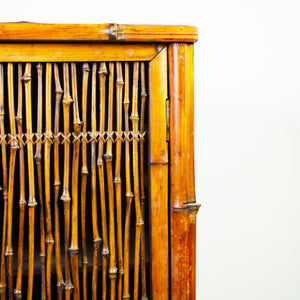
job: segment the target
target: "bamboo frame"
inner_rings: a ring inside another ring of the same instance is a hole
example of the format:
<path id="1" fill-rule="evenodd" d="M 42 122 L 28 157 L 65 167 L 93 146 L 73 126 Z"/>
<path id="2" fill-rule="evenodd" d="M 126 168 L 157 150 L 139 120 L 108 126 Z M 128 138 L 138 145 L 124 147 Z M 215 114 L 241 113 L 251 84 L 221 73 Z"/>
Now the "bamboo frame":
<path id="1" fill-rule="evenodd" d="M 28 270 L 28 280 L 27 295 L 27 299 L 32 299 L 33 287 L 34 265 L 34 238 L 35 207 L 37 203 L 35 199 L 34 173 L 33 150 L 33 146 L 30 142 L 27 147 L 28 170 L 29 186 L 29 198 L 27 202 L 28 208 L 29 232 L 28 236 L 29 244 Z M 25 72 L 23 77 L 25 88 L 26 117 L 26 131 L 29 136 L 32 134 L 32 115 L 31 83 L 31 63 L 27 63 L 25 67 Z"/>
<path id="2" fill-rule="evenodd" d="M 149 199 L 151 199 L 150 206 L 150 246 L 151 244 L 150 253 L 151 294 L 150 299 L 172 299 L 169 295 L 169 240 L 168 229 L 169 219 L 168 190 L 168 146 L 166 136 L 166 100 L 168 95 L 167 76 L 167 49 L 164 49 L 155 59 L 149 63 L 149 152 L 150 170 L 149 175 L 150 189 Z"/>
<path id="3" fill-rule="evenodd" d="M 5 299 L 6 287 L 6 276 L 5 251 L 6 245 L 7 227 L 7 223 L 8 189 L 7 167 L 6 148 L 5 142 L 1 144 L 2 159 L 3 185 L 2 183 L 3 189 L 3 219 L 2 240 L 1 262 L 0 285 L 0 294 L 1 300 Z M 5 127 L 4 120 L 5 116 L 4 103 L 4 69 L 3 64 L 0 64 L 0 131 L 3 136 L 5 133 Z"/>
<path id="4" fill-rule="evenodd" d="M 57 299 L 62 300 L 64 284 L 62 270 L 61 255 L 60 236 L 59 213 L 58 203 L 61 181 L 60 183 L 59 162 L 59 146 L 58 141 L 54 141 L 54 194 L 55 192 L 54 199 L 54 227 L 55 249 L 56 264 L 57 284 Z M 59 125 L 60 107 L 63 91 L 60 84 L 59 73 L 59 68 L 56 62 L 54 65 L 54 74 L 56 97 L 55 111 L 54 130 L 54 134 L 57 135 L 59 131 Z"/>
<path id="5" fill-rule="evenodd" d="M 24 166 L 28 168 L 29 268 L 27 298 L 31 299 L 33 295 L 35 187 L 33 163 L 33 146 L 36 145 L 37 182 L 39 189 L 41 209 L 41 267 L 45 261 L 45 246 L 43 251 L 43 225 L 46 220 L 47 259 L 46 277 L 41 284 L 42 296 L 50 298 L 51 261 L 53 242 L 50 203 L 50 163 L 49 156 L 53 142 L 54 164 L 54 219 L 55 255 L 57 279 L 57 298 L 62 299 L 64 285 L 60 252 L 60 240 L 58 206 L 58 197 L 60 193 L 59 162 L 59 145 L 64 144 L 64 175 L 61 199 L 64 204 L 64 219 L 66 299 L 70 299 L 74 287 L 74 298 L 79 298 L 81 287 L 84 300 L 88 297 L 87 269 L 86 220 L 85 204 L 88 196 L 88 166 L 91 167 L 91 193 L 93 236 L 94 247 L 92 297 L 96 298 L 100 291 L 98 284 L 100 238 L 98 230 L 97 195 L 99 185 L 103 244 L 102 251 L 102 299 L 129 298 L 129 266 L 130 242 L 130 219 L 133 196 L 135 197 L 136 222 L 134 254 L 134 272 L 132 298 L 177 299 L 195 299 L 195 220 L 198 207 L 195 203 L 194 170 L 193 121 L 193 45 L 189 43 L 197 39 L 197 30 L 191 27 L 137 26 L 111 24 L 78 26 L 69 25 L 3 24 L 0 49 L 1 60 L 11 69 L 14 62 L 26 62 L 24 77 L 26 112 L 26 133 L 22 134 L 22 88 L 19 87 L 18 113 L 15 119 L 10 106 L 16 105 L 10 93 L 16 86 L 13 82 L 13 69 L 7 71 L 7 92 L 4 88 L 3 64 L 0 64 L 0 122 L 4 204 L 2 246 L 0 283 L 0 299 L 4 299 L 6 294 L 12 299 L 12 255 L 9 251 L 12 244 L 12 209 L 16 155 L 12 147 L 20 147 L 19 158 L 20 176 L 20 221 L 18 225 L 19 231 L 18 271 L 16 280 L 15 297 L 21 299 L 22 283 L 22 243 L 24 215 L 22 203 Z M 45 118 L 46 132 L 42 132 L 43 110 L 49 115 L 49 97 L 45 108 L 41 94 L 43 86 L 38 64 L 38 121 L 37 132 L 32 132 L 32 125 L 31 80 L 31 63 L 27 62 L 49 63 L 45 88 L 46 94 L 51 92 L 50 62 L 54 62 L 54 73 L 56 97 L 53 134 L 51 130 L 51 120 Z M 83 126 L 87 126 L 91 114 L 91 131 L 80 127 L 75 101 L 77 91 L 75 62 L 72 67 L 72 98 L 70 94 L 69 65 L 70 61 L 83 62 L 82 89 L 82 112 Z M 147 102 L 145 64 L 149 60 L 149 150 L 149 172 L 144 176 L 145 148 L 143 131 Z M 78 190 L 75 184 L 81 180 L 81 226 L 83 270 L 82 286 L 78 274 Z M 18 132 L 5 134 L 4 121 L 4 98 L 7 93 L 9 102 L 8 108 L 10 123 L 17 121 Z M 63 106 L 64 132 L 59 131 L 60 105 L 62 93 L 59 82 L 59 62 L 63 62 L 64 92 Z M 148 202 L 150 209 L 150 250 L 146 252 L 145 241 L 144 220 Z M 121 183 L 121 169 L 123 156 L 124 152 L 126 211 L 122 216 Z M 150 281 L 146 281 L 146 253 L 150 255 Z M 44 143 L 45 179 L 41 174 L 41 149 Z M 87 62 L 93 62 L 91 86 L 88 84 Z M 106 100 L 106 81 L 107 71 L 105 62 L 109 62 L 108 96 Z M 78 179 L 78 165 L 82 152 L 82 178 Z M 122 101 L 124 83 L 124 131 L 122 131 Z M 99 85 L 96 81 L 95 61 L 100 62 L 98 73 Z M 87 157 L 87 143 L 91 143 L 91 161 Z M 6 145 L 11 147 L 8 167 L 6 153 Z M 69 189 L 70 174 L 72 175 L 72 203 Z M 90 94 L 92 113 L 86 112 L 90 104 L 86 100 Z M 96 114 L 99 109 L 99 132 L 96 127 Z M 170 116 L 165 103 L 170 96 Z M 68 112 L 74 99 L 73 116 Z M 25 33 L 25 29 L 34 27 L 36 31 Z M 131 132 L 129 126 L 129 111 L 131 107 Z M 107 290 L 107 270 L 111 284 Z M 170 118 L 170 137 L 166 130 Z M 70 159 L 70 143 L 72 143 L 73 157 Z M 74 129 L 70 130 L 70 120 L 74 121 Z M 106 221 L 106 204 L 110 209 Z M 129 72 L 133 68 L 133 77 L 129 79 Z M 96 162 L 96 146 L 98 142 L 98 157 Z M 27 153 L 27 163 L 21 156 Z M 8 255 L 6 264 L 4 257 L 5 251 Z M 121 226 L 125 216 L 125 229 Z M 72 278 L 71 282 L 70 257 L 72 268 Z M 99 108 L 96 98 L 99 93 Z M 72 174 L 69 165 L 72 159 Z M 103 148 L 107 142 L 105 156 Z M 129 93 L 133 99 L 130 105 Z M 134 195 L 131 190 L 132 178 Z M 144 190 L 149 189 L 149 197 Z M 96 93 L 97 85 L 101 90 Z M 159 43 L 168 43 L 167 47 Z M 151 292 L 147 296 L 147 287 Z M 43 220 L 44 207 L 46 214 Z"/>
<path id="6" fill-rule="evenodd" d="M 107 232 L 106 212 L 105 193 L 104 173 L 103 150 L 103 142 L 104 141 L 100 140 L 98 146 L 98 157 L 97 162 L 100 192 L 101 219 L 102 229 L 103 244 L 102 251 L 102 299 L 106 299 L 107 281 L 107 264 L 108 262 L 109 250 Z M 107 70 L 106 65 L 103 61 L 99 67 L 99 72 L 98 70 L 99 78 L 99 85 L 100 93 L 99 97 L 100 102 L 99 109 L 99 129 L 100 133 L 103 133 L 105 128 L 105 110 L 106 80 Z"/>
<path id="7" fill-rule="evenodd" d="M 64 145 L 64 167 L 63 188 L 63 192 L 61 198 L 64 204 L 64 228 L 65 250 L 65 296 L 66 300 L 70 299 L 73 288 L 71 279 L 70 266 L 70 261 L 69 257 L 68 248 L 70 237 L 70 203 L 71 199 L 69 189 L 69 172 L 70 150 L 70 145 L 67 140 Z M 63 79 L 64 85 L 63 104 L 64 126 L 64 135 L 68 137 L 70 133 L 69 126 L 69 113 L 70 105 L 73 101 L 70 94 L 69 79 L 69 67 L 68 63 L 63 63 Z"/>
<path id="8" fill-rule="evenodd" d="M 82 241 L 82 249 L 83 255 L 82 253 L 83 276 L 83 300 L 87 300 L 87 268 L 88 262 L 86 244 L 86 182 L 88 174 L 88 170 L 86 164 L 86 146 L 82 146 L 82 165 L 81 174 L 82 178 L 81 189 L 81 219 Z M 82 103 L 87 104 L 88 82 L 89 73 L 90 69 L 88 64 L 84 63 L 82 67 Z M 85 118 L 85 114 L 82 114 L 83 121 L 82 123 L 84 131 L 85 122 L 86 122 Z"/>
<path id="9" fill-rule="evenodd" d="M 195 266 L 196 247 L 195 242 L 196 215 L 199 207 L 195 202 L 194 175 L 194 146 L 193 135 L 194 129 L 193 116 L 194 112 L 193 107 L 194 88 L 193 83 L 194 78 L 193 65 L 193 45 L 179 44 L 176 43 L 169 46 L 169 71 L 171 76 L 169 81 L 170 89 L 170 140 L 173 141 L 170 151 L 170 204 L 171 210 L 170 214 L 171 220 L 171 264 L 173 267 L 171 271 L 171 281 L 172 279 L 171 295 L 172 299 L 179 299 L 186 298 L 195 299 L 196 295 L 195 278 L 195 269 L 189 266 Z"/>
<path id="10" fill-rule="evenodd" d="M 19 224 L 19 228 L 18 251 L 18 265 L 16 282 L 16 286 L 14 292 L 16 299 L 22 299 L 22 285 L 23 251 L 24 227 L 25 207 L 27 203 L 25 199 L 25 171 L 24 150 L 21 141 L 19 143 L 20 152 L 19 150 L 19 174 L 20 190 L 19 207 L 20 211 Z M 23 108 L 22 104 L 23 100 L 22 81 L 22 65 L 18 63 L 18 110 L 16 119 L 17 123 L 18 130 L 18 134 L 21 138 L 22 134 L 22 112 Z"/>
<path id="11" fill-rule="evenodd" d="M 35 156 L 34 156 L 37 168 L 37 173 L 38 187 L 40 207 L 40 249 L 41 271 L 41 299 L 46 299 L 46 256 L 45 231 L 44 220 L 45 222 L 44 213 L 44 200 L 42 178 L 42 167 L 41 163 L 42 159 L 41 152 L 41 142 L 37 142 L 36 151 Z M 42 79 L 43 73 L 43 66 L 40 62 L 37 66 L 38 82 L 38 91 L 37 96 L 38 94 L 37 113 L 37 133 L 40 134 L 42 133 L 42 125 L 43 111 L 42 107 L 43 99 L 43 83 Z"/>
<path id="12" fill-rule="evenodd" d="M 0 39 L 4 40 L 19 41 L 73 41 L 100 41 L 123 42 L 197 42 L 197 28 L 192 26 L 164 25 L 129 25 L 110 23 L 112 24 L 87 24 L 83 25 L 73 24 L 48 24 L 26 23 L 0 23 L 2 32 Z"/>
<path id="13" fill-rule="evenodd" d="M 73 145 L 72 173 L 72 194 L 71 223 L 72 223 L 71 230 L 71 244 L 69 249 L 71 258 L 71 262 L 72 276 L 74 289 L 73 293 L 74 295 L 74 299 L 80 299 L 80 290 L 78 268 L 78 255 L 79 251 L 78 240 L 78 179 L 79 157 L 79 142 L 75 141 Z M 72 92 L 73 104 L 73 122 L 75 137 L 79 135 L 81 129 L 82 123 L 80 121 L 78 103 L 77 86 L 76 63 L 71 63 Z"/>

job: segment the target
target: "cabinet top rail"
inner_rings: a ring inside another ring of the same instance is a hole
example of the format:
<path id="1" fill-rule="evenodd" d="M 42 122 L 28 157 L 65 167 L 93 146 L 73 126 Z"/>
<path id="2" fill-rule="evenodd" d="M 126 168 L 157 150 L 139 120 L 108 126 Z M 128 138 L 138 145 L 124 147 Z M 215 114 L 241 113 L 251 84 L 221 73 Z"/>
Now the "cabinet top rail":
<path id="1" fill-rule="evenodd" d="M 45 41 L 60 42 L 64 41 L 75 42 L 95 41 L 104 42 L 102 41 L 115 42 L 190 42 L 192 43 L 197 41 L 197 28 L 192 26 L 160 25 L 124 25 L 112 23 L 108 24 L 47 24 L 37 23 L 20 22 L 16 23 L 0 23 L 0 41 L 15 41 L 22 42 Z"/>

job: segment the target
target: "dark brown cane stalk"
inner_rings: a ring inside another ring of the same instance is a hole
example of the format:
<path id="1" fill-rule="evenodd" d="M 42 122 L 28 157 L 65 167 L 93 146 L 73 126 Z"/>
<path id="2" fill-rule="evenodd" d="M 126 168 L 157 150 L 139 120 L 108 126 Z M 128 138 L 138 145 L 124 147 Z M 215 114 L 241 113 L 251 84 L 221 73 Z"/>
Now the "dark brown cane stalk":
<path id="1" fill-rule="evenodd" d="M 72 172 L 72 197 L 71 220 L 71 244 L 69 249 L 70 253 L 71 261 L 72 276 L 74 289 L 73 293 L 74 295 L 74 299 L 80 299 L 80 289 L 78 269 L 78 255 L 79 251 L 78 240 L 78 179 L 79 157 L 79 142 L 77 139 L 80 133 L 81 129 L 81 122 L 79 116 L 77 86 L 76 63 L 71 63 L 71 76 L 72 86 L 73 108 L 73 124 L 74 128 L 75 140 L 73 146 Z"/>
<path id="2" fill-rule="evenodd" d="M 117 237 L 118 259 L 118 270 L 119 274 L 118 281 L 118 299 L 122 299 L 122 287 L 124 270 L 123 261 L 123 254 L 122 231 L 122 214 L 121 191 L 121 148 L 122 142 L 120 138 L 118 138 L 116 144 L 116 154 L 115 173 L 114 184 L 115 182 L 116 202 L 116 206 L 117 228 Z M 123 86 L 124 84 L 122 72 L 122 65 L 119 61 L 116 64 L 116 89 L 117 119 L 116 130 L 119 135 L 121 135 L 122 129 L 122 108 Z"/>
<path id="3" fill-rule="evenodd" d="M 130 224 L 131 206 L 133 195 L 131 188 L 131 183 L 130 160 L 130 144 L 128 138 L 125 141 L 125 166 L 126 188 L 126 204 L 125 223 L 124 246 L 124 268 L 123 299 L 130 299 L 129 288 L 129 269 L 130 235 Z M 125 84 L 124 103 L 124 108 L 125 132 L 128 137 L 129 129 L 129 106 L 130 102 L 129 97 L 129 67 L 128 63 L 125 63 Z"/>
<path id="4" fill-rule="evenodd" d="M 145 251 L 145 229 L 143 225 L 141 233 L 141 272 L 142 296 L 142 300 L 148 300 L 147 293 L 146 284 Z M 145 213 L 144 209 L 145 205 L 145 199 L 144 176 L 144 142 L 142 139 L 140 142 L 140 180 L 141 202 L 141 210 L 143 221 L 144 219 Z M 145 64 L 141 62 L 141 102 L 140 125 L 140 132 L 143 133 L 145 128 L 144 129 L 145 109 L 145 104 L 147 95 L 145 85 Z"/>
<path id="5" fill-rule="evenodd" d="M 2 156 L 2 171 L 3 185 L 2 183 L 3 189 L 3 200 L 4 204 L 3 209 L 3 224 L 2 241 L 1 262 L 0 285 L 0 295 L 2 300 L 6 298 L 6 277 L 5 250 L 6 246 L 7 228 L 7 215 L 8 189 L 7 166 L 6 149 L 6 145 L 3 141 L 1 144 Z M 4 106 L 4 71 L 3 64 L 0 64 L 0 131 L 1 135 L 5 136 L 5 130 L 4 119 L 5 115 Z"/>
<path id="6" fill-rule="evenodd" d="M 96 144 L 95 140 L 92 140 L 91 147 L 91 162 L 92 166 L 91 171 L 91 180 L 92 178 L 91 186 L 92 208 L 92 216 L 93 238 L 94 249 L 93 258 L 92 283 L 92 299 L 97 299 L 97 289 L 98 267 L 98 255 L 101 239 L 99 235 L 98 227 L 97 210 L 97 205 L 96 174 L 97 176 L 96 169 Z M 91 124 L 92 134 L 96 134 L 96 80 L 97 66 L 95 62 L 92 67 L 92 95 L 91 117 Z M 83 107 L 83 111 L 87 108 Z"/>
<path id="7" fill-rule="evenodd" d="M 34 229 L 35 207 L 37 204 L 35 198 L 34 162 L 33 151 L 33 145 L 30 141 L 27 145 L 28 174 L 29 190 L 28 209 L 29 229 L 28 240 L 29 244 L 28 249 L 29 252 L 28 257 L 28 279 L 27 298 L 28 300 L 32 299 L 33 286 L 34 264 Z M 26 63 L 25 72 L 23 78 L 25 86 L 25 92 L 26 114 L 26 132 L 28 136 L 32 136 L 32 130 L 31 91 L 31 63 Z"/>
<path id="8" fill-rule="evenodd" d="M 135 61 L 133 68 L 133 79 L 132 102 L 132 111 L 131 116 L 133 132 L 134 137 L 133 140 L 133 165 L 134 195 L 135 199 L 136 219 L 135 248 L 134 271 L 134 300 L 138 300 L 138 291 L 139 271 L 140 249 L 140 240 L 141 232 L 143 225 L 143 221 L 141 213 L 140 204 L 139 178 L 138 153 L 138 141 L 135 136 L 138 134 L 139 121 L 138 108 L 138 87 L 139 63 Z"/>
<path id="9" fill-rule="evenodd" d="M 8 291 L 9 299 L 13 299 L 13 271 L 12 267 L 13 261 L 12 233 L 13 217 L 13 203 L 14 181 L 15 163 L 17 150 L 19 147 L 17 141 L 13 139 L 10 144 L 10 158 L 9 167 L 8 190 L 8 207 L 7 230 L 7 239 L 6 250 L 5 254 L 7 257 L 7 261 Z M 13 64 L 8 62 L 7 66 L 8 88 L 8 105 L 9 109 L 10 131 L 12 136 L 16 136 L 15 114 L 14 103 L 14 97 L 13 74 Z"/>
<path id="10" fill-rule="evenodd" d="M 58 202 L 61 182 L 60 183 L 59 162 L 59 142 L 55 140 L 54 143 L 54 194 L 55 192 L 54 199 L 54 228 L 55 250 L 56 263 L 57 285 L 57 299 L 62 300 L 64 284 L 62 270 L 61 256 L 60 235 L 59 212 Z M 55 111 L 54 130 L 54 134 L 56 137 L 59 132 L 60 106 L 63 92 L 61 86 L 59 76 L 59 68 L 56 62 L 54 65 L 54 74 L 56 97 Z"/>
<path id="11" fill-rule="evenodd" d="M 115 299 L 116 282 L 117 274 L 118 270 L 116 264 L 116 258 L 115 235 L 115 227 L 114 204 L 114 189 L 113 185 L 112 162 L 112 140 L 108 138 L 106 152 L 105 156 L 107 177 L 108 194 L 109 210 L 109 232 L 110 252 L 109 273 L 111 289 L 110 292 L 110 299 L 113 300 Z M 108 109 L 108 125 L 107 129 L 108 133 L 111 133 L 113 128 L 113 100 L 114 78 L 114 63 L 109 63 L 109 86 Z"/>
<path id="12" fill-rule="evenodd" d="M 82 244 L 82 250 L 83 280 L 83 300 L 87 300 L 87 269 L 88 261 L 86 245 L 86 184 L 88 173 L 86 162 L 86 158 L 81 171 L 82 176 L 81 191 L 81 222 Z M 82 102 L 84 102 L 86 107 L 87 99 L 88 87 L 88 83 L 89 71 L 90 71 L 88 63 L 84 63 L 82 67 Z M 82 157 L 86 157 L 86 144 L 84 147 L 82 144 Z M 84 127 L 84 121 L 83 124 Z"/>
<path id="13" fill-rule="evenodd" d="M 44 219 L 44 200 L 42 180 L 42 167 L 41 163 L 42 159 L 41 150 L 41 141 L 38 141 L 36 147 L 35 160 L 37 168 L 37 174 L 38 188 L 40 204 L 40 249 L 41 271 L 41 299 L 46 299 L 46 286 L 45 281 L 46 281 L 45 277 L 46 273 L 45 271 L 46 255 L 45 236 Z M 42 109 L 43 102 L 43 84 L 42 80 L 43 72 L 43 67 L 40 63 L 37 65 L 38 85 L 38 92 L 37 97 L 38 101 L 37 106 L 37 133 L 39 136 L 42 134 L 42 130 L 43 108 Z"/>
<path id="14" fill-rule="evenodd" d="M 18 266 L 17 271 L 16 286 L 14 292 L 16 299 L 22 299 L 22 280 L 23 258 L 23 252 L 24 230 L 24 222 L 26 201 L 25 198 L 25 171 L 24 152 L 23 145 L 21 141 L 22 135 L 22 106 L 23 102 L 22 81 L 22 64 L 18 64 L 18 110 L 16 119 L 19 138 L 19 145 L 20 149 L 19 154 L 19 178 L 20 190 L 19 207 L 20 211 L 19 224 L 18 252 Z"/>
<path id="15" fill-rule="evenodd" d="M 46 79 L 45 90 L 46 90 L 45 105 L 46 116 L 45 117 L 46 125 L 44 153 L 44 168 L 45 202 L 45 209 L 46 231 L 46 287 L 47 299 L 51 299 L 51 268 L 52 256 L 54 241 L 52 230 L 51 215 L 51 207 L 50 200 L 51 202 L 50 189 L 50 162 L 51 140 L 52 136 L 51 125 L 51 88 L 52 68 L 52 64 L 47 62 L 46 67 L 45 81 Z"/>
<path id="16" fill-rule="evenodd" d="M 63 188 L 63 192 L 61 198 L 64 204 L 64 227 L 65 249 L 65 296 L 67 300 L 70 299 L 73 287 L 71 279 L 70 266 L 69 252 L 68 252 L 70 237 L 70 201 L 71 201 L 69 189 L 69 178 L 70 146 L 70 141 L 69 137 L 70 133 L 69 126 L 69 113 L 70 105 L 73 101 L 70 96 L 69 77 L 69 67 L 68 63 L 63 63 L 63 74 L 64 86 L 63 105 L 64 127 L 64 134 L 65 138 L 64 145 L 64 169 Z"/>
<path id="17" fill-rule="evenodd" d="M 104 142 L 101 138 L 98 145 L 98 157 L 97 162 L 100 192 L 101 217 L 102 229 L 103 244 L 102 251 L 102 299 L 106 300 L 107 284 L 107 267 L 109 252 L 107 232 L 106 212 L 105 193 L 104 173 L 103 150 L 103 146 Z M 100 134 L 103 134 L 105 127 L 105 107 L 106 83 L 106 79 L 107 71 L 106 64 L 102 61 L 98 72 L 99 76 L 100 96 L 100 105 L 99 114 L 100 112 L 99 121 L 99 128 Z"/>

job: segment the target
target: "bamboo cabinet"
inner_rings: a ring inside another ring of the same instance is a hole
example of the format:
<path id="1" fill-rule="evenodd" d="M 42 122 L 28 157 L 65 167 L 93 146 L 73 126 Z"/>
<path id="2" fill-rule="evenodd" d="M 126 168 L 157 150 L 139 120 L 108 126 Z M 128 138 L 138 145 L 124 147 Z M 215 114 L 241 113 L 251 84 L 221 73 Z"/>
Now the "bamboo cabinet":
<path id="1" fill-rule="evenodd" d="M 194 162 L 194 83 L 193 44 L 197 39 L 197 28 L 187 26 L 120 25 L 116 24 L 84 25 L 13 23 L 1 23 L 0 28 L 0 173 L 1 197 L 0 212 L 1 228 L 0 299 L 156 299 L 195 299 L 196 249 L 196 217 L 199 206 L 195 201 Z"/>

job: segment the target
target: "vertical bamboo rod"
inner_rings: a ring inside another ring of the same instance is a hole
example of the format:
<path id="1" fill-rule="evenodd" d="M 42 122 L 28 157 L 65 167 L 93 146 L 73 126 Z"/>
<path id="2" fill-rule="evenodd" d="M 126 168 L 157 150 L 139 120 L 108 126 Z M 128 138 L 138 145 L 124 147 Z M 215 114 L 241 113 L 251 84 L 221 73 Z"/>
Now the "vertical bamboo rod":
<path id="1" fill-rule="evenodd" d="M 91 171 L 91 186 L 92 208 L 92 215 L 93 237 L 94 250 L 93 257 L 93 261 L 92 282 L 92 299 L 97 299 L 97 288 L 98 266 L 98 255 L 101 239 L 99 235 L 98 227 L 97 210 L 97 201 L 96 178 L 96 143 L 93 139 L 91 146 L 91 162 L 92 166 Z M 95 62 L 92 67 L 92 93 L 91 98 L 92 96 L 91 103 L 92 101 L 91 110 L 91 124 L 92 134 L 96 134 L 96 78 L 97 66 Z"/>
<path id="2" fill-rule="evenodd" d="M 70 151 L 69 133 L 70 135 L 69 127 L 69 113 L 70 105 L 73 101 L 70 95 L 69 78 L 69 67 L 68 63 L 63 63 L 63 73 L 64 87 L 63 104 L 64 126 L 64 135 L 66 139 L 64 143 L 64 169 L 63 188 L 63 192 L 61 198 L 64 204 L 64 218 L 65 252 L 65 296 L 67 300 L 70 299 L 73 287 L 71 279 L 70 266 L 70 261 L 69 257 L 68 248 L 70 237 L 70 201 L 71 201 L 69 189 L 69 171 Z"/>
<path id="3" fill-rule="evenodd" d="M 129 270 L 130 236 L 130 222 L 131 206 L 133 195 L 131 188 L 131 183 L 130 160 L 130 144 L 127 138 L 125 141 L 125 166 L 126 188 L 126 204 L 125 223 L 124 246 L 124 270 L 123 299 L 130 299 L 129 288 Z M 124 103 L 123 101 L 124 108 L 125 130 L 126 135 L 128 136 L 129 130 L 129 106 L 130 102 L 129 97 L 129 64 L 125 62 L 125 84 Z"/>
<path id="4" fill-rule="evenodd" d="M 12 268 L 13 260 L 12 233 L 13 217 L 13 200 L 14 184 L 14 180 L 15 162 L 17 149 L 19 148 L 18 144 L 16 140 L 12 140 L 10 147 L 9 177 L 8 180 L 8 208 L 7 231 L 7 243 L 5 255 L 7 256 L 8 286 L 8 291 L 9 299 L 13 299 L 13 270 Z M 8 101 L 9 109 L 10 131 L 13 136 L 17 135 L 16 134 L 15 116 L 14 101 L 14 97 L 13 74 L 13 64 L 8 62 L 7 66 L 8 88 Z"/>
<path id="5" fill-rule="evenodd" d="M 82 174 L 81 197 L 81 221 L 82 243 L 82 250 L 83 280 L 83 300 L 87 300 L 87 268 L 88 262 L 86 246 L 86 196 L 85 198 L 86 190 L 86 180 L 88 173 L 87 168 L 83 168 L 83 165 L 82 167 L 81 174 Z M 88 63 L 84 63 L 82 67 L 82 102 L 87 103 L 88 83 L 89 71 L 90 71 Z M 82 158 L 84 155 L 83 150 L 84 146 L 82 146 Z"/>
<path id="6" fill-rule="evenodd" d="M 51 299 L 51 270 L 52 254 L 53 250 L 54 242 L 52 231 L 51 216 L 51 208 L 50 203 L 51 199 L 50 194 L 50 161 L 51 141 L 48 140 L 52 137 L 51 124 L 51 88 L 52 68 L 52 64 L 47 62 L 46 67 L 46 71 L 45 78 L 46 82 L 45 87 L 46 93 L 45 104 L 46 114 L 45 118 L 46 122 L 46 126 L 45 130 L 46 138 L 44 149 L 44 166 L 45 204 L 46 233 L 46 270 L 46 285 L 47 299 Z"/>
<path id="7" fill-rule="evenodd" d="M 121 147 L 122 143 L 121 139 L 117 139 L 116 146 L 116 154 L 115 173 L 114 184 L 115 182 L 116 200 L 116 206 L 117 228 L 117 237 L 118 259 L 118 269 L 119 273 L 118 282 L 118 299 L 122 299 L 122 284 L 124 271 L 123 260 L 122 230 L 122 214 L 121 191 Z M 124 84 L 122 70 L 122 65 L 119 61 L 116 64 L 116 100 L 117 108 L 116 106 L 117 114 L 117 119 L 116 130 L 119 135 L 121 135 L 122 129 L 122 106 L 123 88 Z"/>
<path id="8" fill-rule="evenodd" d="M 147 300 L 146 278 L 145 259 L 145 227 L 143 226 L 141 234 L 141 272 L 142 294 L 142 300 Z M 144 142 L 142 139 L 140 142 L 140 180 L 141 202 L 141 211 L 143 220 L 144 220 L 145 212 L 144 210 L 145 206 L 145 199 L 144 176 Z M 147 95 L 146 91 L 145 82 L 145 64 L 143 61 L 141 64 L 141 102 L 140 125 L 140 132 L 142 133 L 144 132 L 145 104 Z"/>
<path id="9" fill-rule="evenodd" d="M 27 298 L 28 300 L 32 299 L 33 286 L 34 264 L 34 228 L 35 208 L 36 204 L 35 195 L 34 165 L 33 158 L 33 147 L 32 143 L 28 143 L 27 148 L 28 167 L 29 189 L 28 209 L 29 229 L 29 236 L 28 238 L 29 242 L 28 251 L 29 249 L 28 266 L 28 279 Z M 25 86 L 25 92 L 26 114 L 26 131 L 29 136 L 33 135 L 32 134 L 32 127 L 31 94 L 31 63 L 27 63 L 25 68 L 25 72 L 23 78 Z"/>
<path id="10" fill-rule="evenodd" d="M 106 161 L 107 181 L 108 191 L 109 213 L 109 231 L 110 247 L 110 251 L 109 274 L 111 287 L 110 294 L 110 299 L 113 300 L 115 299 L 115 291 L 117 272 L 118 272 L 116 264 L 115 234 L 114 198 L 113 176 L 112 173 L 112 141 L 109 139 L 107 142 L 106 154 L 104 156 Z M 109 133 L 112 132 L 113 126 L 113 101 L 114 79 L 114 63 L 109 63 L 109 86 L 108 109 L 108 123 L 107 130 Z"/>
<path id="11" fill-rule="evenodd" d="M 133 140 L 133 169 L 134 191 L 135 202 L 136 216 L 136 225 L 135 248 L 134 271 L 134 300 L 138 300 L 138 291 L 139 271 L 140 249 L 140 239 L 143 222 L 140 206 L 139 176 L 138 159 L 138 142 L 135 137 Z M 133 132 L 135 136 L 138 132 L 139 123 L 138 106 L 138 85 L 139 63 L 135 61 L 133 68 L 133 79 L 132 102 L 132 112 L 131 116 Z"/>
<path id="12" fill-rule="evenodd" d="M 23 257 L 23 251 L 24 229 L 24 221 L 26 201 L 25 198 L 25 171 L 24 152 L 23 145 L 21 141 L 22 137 L 22 118 L 23 104 L 22 75 L 22 64 L 18 64 L 18 110 L 16 119 L 17 123 L 19 139 L 19 145 L 20 149 L 19 154 L 19 172 L 20 190 L 19 207 L 20 211 L 19 224 L 19 228 L 18 251 L 18 265 L 16 282 L 16 286 L 14 292 L 16 299 L 22 299 L 22 279 Z"/>
<path id="13" fill-rule="evenodd" d="M 3 223 L 2 242 L 1 249 L 2 247 L 1 256 L 1 262 L 0 285 L 0 292 L 1 300 L 5 299 L 6 289 L 6 278 L 5 273 L 6 275 L 5 268 L 6 270 L 5 257 L 6 240 L 7 234 L 7 215 L 8 187 L 7 168 L 6 147 L 5 143 L 1 143 L 2 161 L 2 171 L 3 185 L 2 183 L 3 189 L 3 200 L 4 204 L 3 209 Z M 5 116 L 4 103 L 4 71 L 3 64 L 0 64 L 0 131 L 1 135 L 5 135 L 5 129 L 4 120 Z"/>
<path id="14" fill-rule="evenodd" d="M 41 162 L 42 158 L 41 153 L 41 143 L 39 140 L 37 143 L 35 156 L 34 156 L 37 168 L 37 174 L 38 186 L 40 205 L 40 249 L 41 271 L 41 299 L 46 299 L 45 267 L 46 259 L 45 233 L 44 222 L 44 200 L 42 180 L 42 169 Z M 37 134 L 40 136 L 42 133 L 42 127 L 43 111 L 42 107 L 43 103 L 43 84 L 42 80 L 43 74 L 43 65 L 39 63 L 37 66 L 38 84 L 38 92 L 37 97 L 38 101 L 37 106 Z"/>
<path id="15" fill-rule="evenodd" d="M 107 267 L 109 252 L 107 232 L 106 212 L 105 193 L 104 173 L 103 150 L 103 140 L 101 139 L 98 145 L 98 158 L 97 162 L 100 192 L 101 217 L 102 227 L 103 246 L 102 249 L 102 299 L 106 300 L 107 280 Z M 99 128 L 100 134 L 103 134 L 105 127 L 105 107 L 106 83 L 106 78 L 107 72 L 106 63 L 102 62 L 98 71 L 99 77 L 100 98 L 99 121 Z"/>
<path id="16" fill-rule="evenodd" d="M 59 168 L 60 170 L 59 161 L 59 145 L 58 141 L 54 141 L 54 194 L 55 192 L 54 199 L 54 228 L 55 250 L 56 263 L 57 285 L 57 299 L 62 300 L 64 284 L 62 272 L 61 254 L 60 237 L 59 211 L 58 202 L 61 182 L 60 181 L 60 175 Z M 59 75 L 59 70 L 58 65 L 56 62 L 54 65 L 54 75 L 56 96 L 55 113 L 54 128 L 54 132 L 55 136 L 58 134 L 59 130 L 60 108 L 61 100 L 63 92 L 60 82 Z"/>
<path id="17" fill-rule="evenodd" d="M 76 63 L 71 63 L 72 94 L 73 100 L 73 122 L 74 128 L 75 140 L 73 146 L 72 174 L 72 197 L 71 220 L 71 244 L 69 249 L 71 258 L 72 277 L 73 281 L 74 289 L 74 299 L 80 299 L 80 289 L 78 269 L 78 255 L 79 251 L 78 240 L 78 178 L 79 156 L 79 141 L 75 138 L 80 134 L 81 126 L 82 125 L 79 116 L 77 86 Z"/>

